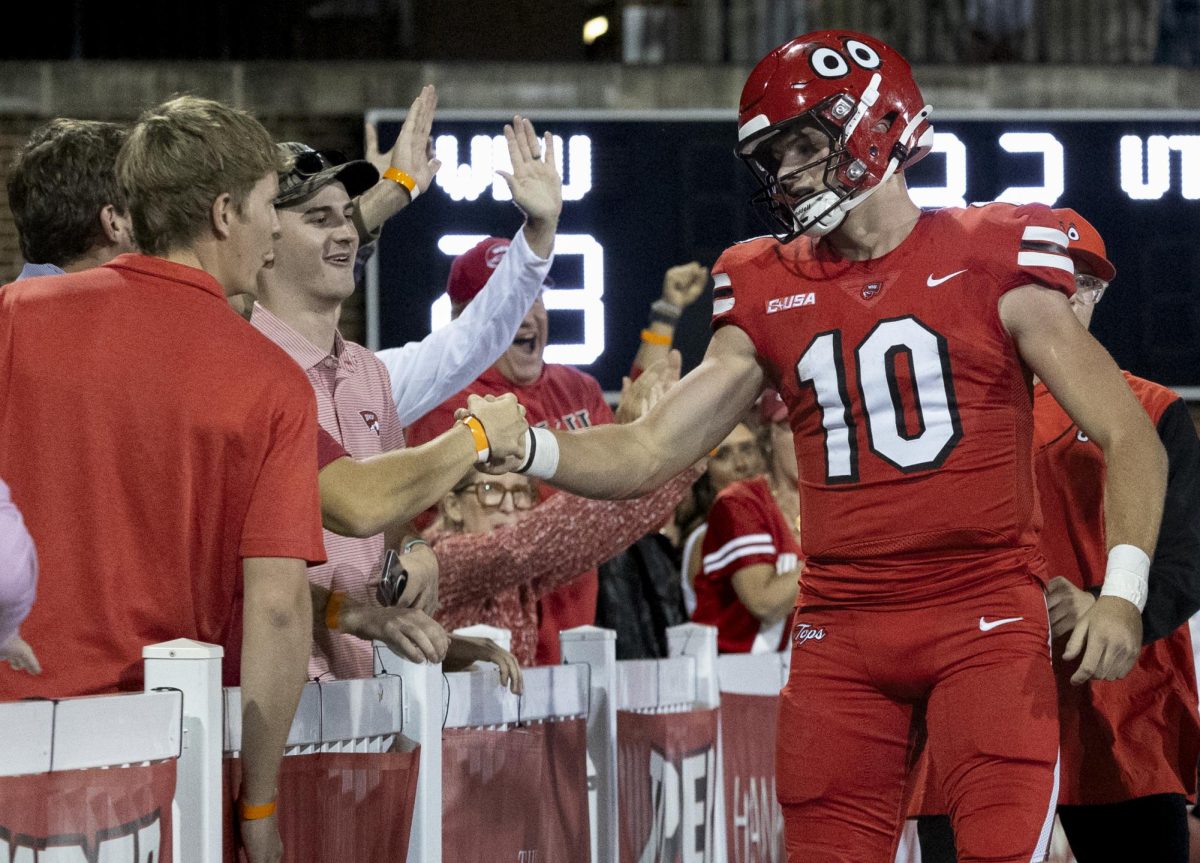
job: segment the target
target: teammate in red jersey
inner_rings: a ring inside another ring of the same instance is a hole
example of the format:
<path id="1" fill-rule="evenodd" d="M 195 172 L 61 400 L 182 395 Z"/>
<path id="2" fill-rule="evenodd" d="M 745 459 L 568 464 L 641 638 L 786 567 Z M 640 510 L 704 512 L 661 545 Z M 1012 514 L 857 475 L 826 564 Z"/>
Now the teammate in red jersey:
<path id="1" fill-rule="evenodd" d="M 619 498 L 657 487 L 720 441 L 770 381 L 788 406 L 799 466 L 804 569 L 796 624 L 814 635 L 794 644 L 791 677 L 781 699 L 776 774 L 791 859 L 808 863 L 887 860 L 895 850 L 913 741 L 923 723 L 942 775 L 963 861 L 1029 861 L 1044 857 L 1056 795 L 1057 716 L 1032 461 L 1031 373 L 1040 377 L 1106 457 L 1106 537 L 1112 547 L 1102 595 L 1075 627 L 1084 647 L 1081 673 L 1110 680 L 1127 674 L 1141 645 L 1141 612 L 1166 482 L 1166 459 L 1154 429 L 1111 359 L 1072 315 L 1073 268 L 1058 221 L 1046 207 L 1001 205 L 923 212 L 911 201 L 902 172 L 930 147 L 929 113 L 904 59 L 872 36 L 825 30 L 800 37 L 771 52 L 751 73 L 741 99 L 738 151 L 759 178 L 779 235 L 734 246 L 715 264 L 714 334 L 703 363 L 637 423 L 571 432 L 532 431 L 521 468 L 576 493 Z"/>
<path id="2" fill-rule="evenodd" d="M 1157 429 L 1169 457 L 1169 477 L 1161 530 L 1151 569 L 1150 593 L 1143 614 L 1144 646 L 1132 671 L 1120 681 L 1071 685 L 1075 662 L 1057 661 L 1076 620 L 1093 605 L 1103 577 L 1105 464 L 1099 448 L 1068 416 L 1040 382 L 1035 391 L 1035 460 L 1044 516 L 1043 549 L 1054 577 L 1049 586 L 1049 606 L 1054 635 L 1061 724 L 1062 780 L 1059 816 L 1078 863 L 1117 859 L 1183 863 L 1188 860 L 1187 798 L 1194 798 L 1200 741 L 1200 718 L 1188 618 L 1200 608 L 1200 445 L 1183 400 L 1170 389 L 1126 373 L 1129 385 Z M 1072 210 L 1056 210 L 1077 266 L 1076 314 L 1087 327 L 1097 304 L 1115 273 L 1096 228 Z"/>

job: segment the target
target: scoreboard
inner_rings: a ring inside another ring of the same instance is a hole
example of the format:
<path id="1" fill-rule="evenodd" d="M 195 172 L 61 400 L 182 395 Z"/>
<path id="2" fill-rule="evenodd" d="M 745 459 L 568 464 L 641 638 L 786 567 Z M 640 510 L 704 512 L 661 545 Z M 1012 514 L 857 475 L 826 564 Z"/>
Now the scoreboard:
<path id="1" fill-rule="evenodd" d="M 1164 113 L 1029 112 L 935 113 L 935 150 L 908 173 L 914 199 L 923 207 L 958 206 L 975 201 L 1039 202 L 1076 208 L 1102 232 L 1119 275 L 1096 312 L 1092 330 L 1126 370 L 1195 395 L 1200 383 L 1200 114 Z M 598 378 L 606 390 L 619 389 L 667 267 L 694 259 L 708 266 L 731 243 L 767 232 L 747 203 L 755 185 L 733 152 L 737 120 L 732 112 L 610 112 L 530 113 L 538 130 L 555 134 L 564 184 L 564 203 L 546 303 L 551 315 L 547 361 L 578 365 Z M 496 170 L 510 167 L 501 127 L 511 116 L 496 112 L 442 112 L 433 124 L 435 151 L 442 165 L 432 189 L 388 224 L 368 272 L 367 303 L 368 344 L 376 349 L 419 339 L 449 319 L 449 305 L 443 293 L 451 259 L 487 235 L 512 236 L 523 221 Z M 687 369 L 698 361 L 708 340 L 709 298 L 705 297 L 686 313 L 676 334 Z M 388 147 L 397 135 L 404 112 L 372 111 L 366 118 L 379 126 L 381 146 Z"/>

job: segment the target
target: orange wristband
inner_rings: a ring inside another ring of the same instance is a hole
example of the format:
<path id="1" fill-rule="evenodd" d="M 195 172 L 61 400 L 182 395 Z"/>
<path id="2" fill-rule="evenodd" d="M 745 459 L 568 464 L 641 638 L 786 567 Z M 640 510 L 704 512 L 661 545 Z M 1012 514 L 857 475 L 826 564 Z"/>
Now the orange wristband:
<path id="1" fill-rule="evenodd" d="M 416 181 L 411 175 L 394 167 L 389 167 L 382 173 L 382 179 L 391 180 L 404 187 L 408 192 L 410 196 L 410 200 L 415 200 L 419 193 Z"/>
<path id="2" fill-rule="evenodd" d="M 330 594 L 325 610 L 325 621 L 327 628 L 331 631 L 338 631 L 340 624 L 340 610 L 346 595 L 343 591 L 335 591 Z"/>
<path id="3" fill-rule="evenodd" d="M 641 341 L 647 344 L 670 347 L 672 343 L 672 337 L 654 332 L 648 329 L 641 330 Z"/>
<path id="4" fill-rule="evenodd" d="M 478 418 L 472 415 L 468 415 L 462 421 L 472 433 L 477 454 L 477 460 L 480 464 L 487 462 L 490 455 L 490 444 L 484 428 Z"/>
<path id="5" fill-rule="evenodd" d="M 277 806 L 275 799 L 268 803 L 260 805 L 249 805 L 243 801 L 239 801 L 239 809 L 240 819 L 243 821 L 261 820 L 275 814 Z"/>

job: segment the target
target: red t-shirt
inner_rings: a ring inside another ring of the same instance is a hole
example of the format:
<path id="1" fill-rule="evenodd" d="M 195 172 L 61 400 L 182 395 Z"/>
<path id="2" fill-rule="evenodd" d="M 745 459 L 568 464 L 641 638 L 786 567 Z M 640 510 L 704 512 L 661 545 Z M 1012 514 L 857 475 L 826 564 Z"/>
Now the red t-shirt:
<path id="1" fill-rule="evenodd" d="M 703 565 L 695 580 L 696 608 L 692 620 L 718 627 L 718 647 L 721 652 L 740 653 L 778 651 L 787 644 L 785 620 L 766 627 L 741 603 L 733 585 L 733 575 L 743 568 L 758 564 L 769 564 L 780 574 L 795 570 L 800 562 L 800 549 L 764 478 L 756 477 L 730 484 L 717 495 L 709 512 L 702 549 Z"/>
<path id="2" fill-rule="evenodd" d="M 515 385 L 492 367 L 468 387 L 420 419 L 405 431 L 409 445 L 418 446 L 442 434 L 454 423 L 454 411 L 466 405 L 468 394 L 499 395 L 512 391 L 526 410 L 526 417 L 530 425 L 558 429 L 577 429 L 613 422 L 614 416 L 597 381 L 590 376 L 569 366 L 546 363 L 539 379 L 526 386 Z M 594 624 L 598 586 L 596 570 L 591 570 L 541 598 L 539 605 L 540 618 L 537 664 L 557 664 L 561 661 L 558 638 L 559 630 Z M 542 483 L 542 489 L 549 491 L 549 487 Z"/>
<path id="3" fill-rule="evenodd" d="M 316 470 L 316 416 L 311 386 L 292 360 L 230 309 L 220 285 L 203 271 L 148 256 L 124 255 L 98 269 L 6 285 L 0 292 L 0 473 L 9 483 L 38 548 L 42 574 L 37 600 L 21 632 L 38 655 L 44 673 L 35 677 L 0 666 L 0 699 L 71 696 L 142 688 L 142 646 L 182 637 L 224 645 L 225 683 L 234 686 L 239 679 L 242 615 L 242 558 L 271 557 L 324 561 Z"/>
<path id="4" fill-rule="evenodd" d="M 350 456 L 345 448 L 335 438 L 322 428 L 318 427 L 317 432 L 317 465 L 319 471 L 331 463 L 341 458 Z"/>
<path id="5" fill-rule="evenodd" d="M 806 603 L 910 603 L 953 593 L 992 577 L 1045 577 L 1037 545 L 1037 511 L 1032 462 L 1032 410 L 1026 373 L 1014 344 L 999 320 L 998 301 L 1005 292 L 1030 283 L 1073 294 L 1073 269 L 1057 219 L 1044 206 L 991 205 L 926 212 L 896 250 L 870 261 L 846 261 L 824 244 L 804 238 L 783 246 L 772 239 L 753 240 L 728 249 L 714 266 L 714 327 L 736 325 L 750 337 L 769 380 L 787 405 L 798 458 L 803 552 L 807 561 L 801 588 Z"/>
<path id="6" fill-rule="evenodd" d="M 1200 722 L 1190 634 L 1186 623 L 1169 635 L 1143 647 L 1136 665 L 1126 677 L 1116 681 L 1092 681 L 1078 687 L 1068 682 L 1079 662 L 1065 663 L 1061 658 L 1063 643 L 1057 644 L 1054 651 L 1060 708 L 1061 766 L 1060 804 L 1068 805 L 1108 804 L 1150 795 L 1171 793 L 1191 796 L 1195 792 L 1197 758 L 1200 753 Z M 1042 546 L 1051 576 L 1063 576 L 1083 590 L 1102 586 L 1108 557 L 1103 515 L 1105 467 L 1101 448 L 1086 437 L 1042 384 L 1035 389 L 1036 468 L 1044 518 Z M 1131 388 L 1156 425 L 1178 395 L 1166 388 L 1126 373 Z"/>

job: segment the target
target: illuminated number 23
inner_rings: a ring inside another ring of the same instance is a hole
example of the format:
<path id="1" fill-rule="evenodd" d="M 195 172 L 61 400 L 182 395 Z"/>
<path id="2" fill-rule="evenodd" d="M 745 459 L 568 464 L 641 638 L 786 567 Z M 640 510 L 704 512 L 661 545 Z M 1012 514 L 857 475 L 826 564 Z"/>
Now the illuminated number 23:
<path id="1" fill-rule="evenodd" d="M 866 417 L 868 444 L 873 453 L 906 474 L 940 467 L 962 436 L 945 338 L 912 316 L 880 321 L 855 350 L 855 374 L 862 415 Z M 797 363 L 797 374 L 801 387 L 813 387 L 825 434 L 826 479 L 829 484 L 855 483 L 859 480 L 858 441 L 843 359 L 841 331 L 833 330 L 816 335 Z M 917 427 L 909 428 L 905 420 L 905 397 L 896 374 L 897 363 L 906 363 L 912 385 L 910 400 Z"/>

